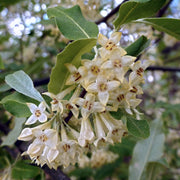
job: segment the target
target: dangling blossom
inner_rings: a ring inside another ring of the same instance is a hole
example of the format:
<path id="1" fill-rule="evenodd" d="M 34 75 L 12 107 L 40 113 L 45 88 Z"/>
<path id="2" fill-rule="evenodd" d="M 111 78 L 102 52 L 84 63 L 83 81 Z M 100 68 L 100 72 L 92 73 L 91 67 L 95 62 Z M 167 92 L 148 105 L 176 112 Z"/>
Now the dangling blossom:
<path id="1" fill-rule="evenodd" d="M 95 136 L 90 122 L 89 118 L 85 119 L 82 118 L 80 133 L 80 135 L 78 139 L 78 142 L 80 146 L 84 147 L 88 144 L 86 143 L 91 143 L 93 140 Z"/>
<path id="2" fill-rule="evenodd" d="M 94 145 L 97 147 L 102 147 L 107 146 L 106 131 L 105 133 L 104 127 L 101 120 L 97 114 L 96 112 L 94 122 L 96 137 L 98 138 L 94 141 Z"/>
<path id="3" fill-rule="evenodd" d="M 107 141 L 113 144 L 114 143 L 116 143 L 121 142 L 122 136 L 123 138 L 124 133 L 128 132 L 127 131 L 125 126 L 121 120 L 117 120 L 112 117 L 108 112 L 104 112 L 106 113 L 101 113 L 99 114 L 101 119 L 102 119 L 102 121 L 108 130 L 107 137 Z"/>
<path id="4" fill-rule="evenodd" d="M 56 160 L 59 164 L 59 165 L 63 165 L 64 167 L 68 167 L 70 163 L 74 165 L 78 160 L 78 158 L 82 152 L 82 150 L 79 145 L 77 141 L 78 136 L 79 138 L 79 133 L 71 128 L 69 127 L 67 127 L 70 134 L 69 136 L 66 131 L 66 130 L 63 124 L 62 122 L 61 127 L 61 140 L 58 144 L 57 148 L 58 148 L 60 154 Z M 72 138 L 70 138 L 70 136 L 71 135 Z"/>
<path id="5" fill-rule="evenodd" d="M 134 85 L 142 83 L 144 83 L 144 80 L 143 75 L 146 68 L 151 64 L 152 64 L 153 61 L 147 60 L 149 61 L 144 61 L 143 63 L 140 61 L 138 61 L 133 64 L 132 64 L 131 68 L 133 71 L 129 76 L 129 81 L 131 85 L 132 83 L 132 81 Z"/>
<path id="6" fill-rule="evenodd" d="M 56 95 L 52 93 L 48 92 L 42 93 L 52 98 L 53 100 L 52 102 L 51 100 L 51 105 L 52 111 L 56 111 L 61 113 L 62 115 L 63 111 L 63 106 L 62 101 L 64 97 L 72 91 L 75 87 L 76 86 L 70 86 L 70 87 L 64 90 L 63 91 Z"/>

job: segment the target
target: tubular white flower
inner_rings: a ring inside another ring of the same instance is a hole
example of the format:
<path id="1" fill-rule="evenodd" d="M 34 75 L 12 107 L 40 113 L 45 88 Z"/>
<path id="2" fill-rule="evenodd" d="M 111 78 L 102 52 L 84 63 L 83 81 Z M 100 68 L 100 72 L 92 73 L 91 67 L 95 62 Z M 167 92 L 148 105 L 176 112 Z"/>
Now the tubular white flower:
<path id="1" fill-rule="evenodd" d="M 61 102 L 64 97 L 72 91 L 75 87 L 76 86 L 70 86 L 70 87 L 64 90 L 63 91 L 56 95 L 52 93 L 48 92 L 42 93 L 52 98 L 54 100 L 52 101 L 51 102 L 52 111 L 56 111 L 61 113 L 62 115 L 63 111 L 63 106 L 62 102 Z"/>
<path id="2" fill-rule="evenodd" d="M 94 145 L 97 147 L 102 147 L 106 146 L 107 142 L 106 144 L 106 134 L 102 123 L 100 118 L 99 118 L 97 114 L 96 113 L 94 120 L 95 131 L 97 138 L 94 142 Z"/>
<path id="3" fill-rule="evenodd" d="M 104 124 L 108 130 L 109 131 L 107 135 L 107 141 L 111 143 L 114 143 L 121 142 L 121 139 L 124 133 L 127 131 L 125 126 L 123 124 L 121 120 L 115 120 L 109 113 L 105 112 L 106 113 L 101 113 L 99 114 Z"/>
<path id="4" fill-rule="evenodd" d="M 89 119 L 87 118 L 88 119 L 84 119 L 82 118 L 80 133 L 80 135 L 78 139 L 78 142 L 80 146 L 85 147 L 88 142 L 92 142 L 92 140 L 93 140 L 95 136 L 94 137 L 94 132 L 93 132 L 91 124 Z"/>
<path id="5" fill-rule="evenodd" d="M 66 129 L 62 122 L 61 127 L 61 140 L 63 140 L 59 142 L 57 147 L 59 152 L 59 156 L 57 157 L 55 161 L 59 162 L 59 164 L 63 165 L 65 167 L 69 166 L 70 162 L 71 164 L 75 164 L 77 162 L 79 154 L 81 153 L 80 147 L 77 142 L 77 140 L 75 140 L 77 135 L 75 131 L 69 127 L 67 127 L 70 132 L 70 133 L 74 139 L 71 139 L 68 135 L 66 131 Z"/>
<path id="6" fill-rule="evenodd" d="M 25 128 L 25 130 L 24 128 L 18 138 L 18 140 L 27 141 L 31 140 L 35 137 L 34 136 L 31 128 Z"/>
<path id="7" fill-rule="evenodd" d="M 36 106 L 35 104 L 31 103 L 27 103 L 28 106 L 32 114 L 28 119 L 25 124 L 28 125 L 33 124 L 37 122 L 37 120 L 42 123 L 47 121 L 47 115 L 45 114 L 45 110 L 46 108 L 44 102 L 42 102 L 38 105 L 40 106 Z"/>

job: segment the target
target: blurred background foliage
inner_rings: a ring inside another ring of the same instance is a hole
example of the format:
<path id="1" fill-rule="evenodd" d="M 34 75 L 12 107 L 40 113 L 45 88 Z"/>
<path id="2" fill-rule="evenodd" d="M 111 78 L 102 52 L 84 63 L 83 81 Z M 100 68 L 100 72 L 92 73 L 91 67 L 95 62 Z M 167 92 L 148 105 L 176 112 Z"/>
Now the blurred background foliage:
<path id="1" fill-rule="evenodd" d="M 112 21 L 116 15 L 112 15 L 107 20 L 103 19 L 116 7 L 123 1 L 119 0 L 45 0 L 0 0 L 0 97 L 1 103 L 3 98 L 14 93 L 9 86 L 5 84 L 4 80 L 5 76 L 18 70 L 24 70 L 33 80 L 35 86 L 42 92 L 47 91 L 47 85 L 52 68 L 55 63 L 57 54 L 62 51 L 71 40 L 65 38 L 58 30 L 53 19 L 48 19 L 47 14 L 47 8 L 59 5 L 67 8 L 78 4 L 81 8 L 83 14 L 85 18 L 98 24 L 100 32 L 108 37 L 113 30 Z M 163 162 L 153 164 L 154 170 L 154 176 L 150 179 L 176 180 L 180 180 L 180 96 L 180 41 L 162 32 L 157 31 L 150 26 L 146 26 L 143 24 L 132 23 L 124 26 L 121 30 L 122 33 L 121 46 L 125 48 L 141 36 L 143 35 L 151 40 L 149 47 L 137 58 L 141 60 L 154 60 L 154 64 L 146 70 L 146 83 L 143 85 L 144 93 L 141 97 L 143 100 L 140 107 L 140 111 L 143 112 L 145 117 L 150 120 L 161 119 L 163 123 L 163 131 L 166 136 L 163 155 Z M 91 168 L 88 166 L 83 168 L 75 167 L 65 168 L 64 173 L 68 174 L 73 179 L 101 179 L 114 180 L 119 179 L 124 180 L 128 179 L 128 170 L 131 160 L 133 149 L 138 139 L 130 136 L 124 138 L 122 143 L 111 147 L 108 149 L 119 156 L 114 162 L 97 167 Z M 27 159 L 22 161 L 20 155 L 26 148 L 26 144 L 13 139 L 10 147 L 6 146 L 0 147 L 0 179 L 6 180 L 11 179 L 33 179 L 37 180 L 44 179 L 53 179 L 53 172 L 46 167 L 42 169 L 38 167 L 30 165 Z M 3 143 L 7 135 L 16 126 L 13 114 L 7 111 L 8 104 L 0 105 L 0 142 Z M 175 18 L 180 19 L 180 0 L 167 0 L 166 8 L 156 14 L 156 16 Z M 65 176 L 61 173 L 61 177 Z"/>

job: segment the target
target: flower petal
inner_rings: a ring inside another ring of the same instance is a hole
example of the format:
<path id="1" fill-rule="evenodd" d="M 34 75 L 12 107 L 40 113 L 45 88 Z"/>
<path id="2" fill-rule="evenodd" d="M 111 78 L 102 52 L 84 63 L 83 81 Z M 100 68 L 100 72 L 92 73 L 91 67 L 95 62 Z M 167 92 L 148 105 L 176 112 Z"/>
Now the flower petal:
<path id="1" fill-rule="evenodd" d="M 112 61 L 108 60 L 110 61 L 106 61 L 106 62 L 102 64 L 102 68 L 104 69 L 108 69 L 113 68 L 113 64 Z"/>
<path id="2" fill-rule="evenodd" d="M 28 125 L 33 124 L 37 121 L 37 117 L 33 114 L 34 115 L 31 115 L 28 119 L 25 124 Z"/>
<path id="3" fill-rule="evenodd" d="M 33 135 L 31 128 L 25 128 L 25 130 L 24 128 L 18 138 L 18 140 L 27 141 L 31 140 L 34 136 Z"/>
<path id="4" fill-rule="evenodd" d="M 101 112 L 105 111 L 105 105 L 104 107 L 101 103 L 97 102 L 94 102 L 93 108 L 93 112 Z"/>
<path id="5" fill-rule="evenodd" d="M 82 98 L 75 98 L 72 102 L 75 104 L 80 105 L 78 106 L 83 106 L 85 100 Z"/>
<path id="6" fill-rule="evenodd" d="M 44 113 L 42 114 L 41 115 L 38 119 L 41 123 L 46 122 L 47 121 L 47 117 Z"/>
<path id="7" fill-rule="evenodd" d="M 120 41 L 122 33 L 120 32 L 115 32 L 113 33 L 112 33 L 109 40 L 116 44 Z"/>
<path id="8" fill-rule="evenodd" d="M 41 102 L 38 107 L 42 113 L 43 112 L 44 112 L 46 108 L 44 102 Z"/>
<path id="9" fill-rule="evenodd" d="M 86 98 L 87 101 L 94 102 L 95 100 L 95 95 L 90 93 L 87 93 Z"/>
<path id="10" fill-rule="evenodd" d="M 27 103 L 27 105 L 29 108 L 32 114 L 33 113 L 36 111 L 37 107 L 35 104 L 31 103 Z"/>
<path id="11" fill-rule="evenodd" d="M 98 39 L 98 43 L 102 46 L 104 47 L 106 44 L 108 40 L 109 39 L 105 36 L 101 34 L 99 34 Z"/>
<path id="12" fill-rule="evenodd" d="M 126 55 L 127 56 L 123 56 L 122 59 L 122 65 L 124 66 L 128 66 L 132 64 L 136 58 L 137 57 L 134 57 Z"/>
<path id="13" fill-rule="evenodd" d="M 49 162 L 50 163 L 55 160 L 59 153 L 59 151 L 55 149 L 51 149 L 48 151 L 47 158 Z"/>
<path id="14" fill-rule="evenodd" d="M 108 88 L 109 91 L 113 91 L 114 90 L 119 86 L 120 86 L 120 82 L 118 81 L 109 81 L 111 82 L 107 82 Z"/>
<path id="15" fill-rule="evenodd" d="M 98 97 L 100 102 L 105 106 L 107 104 L 109 97 L 109 93 L 106 91 L 102 92 L 98 92 Z"/>
<path id="16" fill-rule="evenodd" d="M 65 65 L 70 72 L 73 73 L 77 71 L 77 68 L 73 65 L 69 63 L 66 63 Z"/>
<path id="17" fill-rule="evenodd" d="M 87 119 L 91 112 L 86 108 L 82 108 L 81 111 L 81 112 L 83 119 Z"/>
<path id="18" fill-rule="evenodd" d="M 97 92 L 97 84 L 95 83 L 93 83 L 89 85 L 86 90 L 89 92 Z"/>

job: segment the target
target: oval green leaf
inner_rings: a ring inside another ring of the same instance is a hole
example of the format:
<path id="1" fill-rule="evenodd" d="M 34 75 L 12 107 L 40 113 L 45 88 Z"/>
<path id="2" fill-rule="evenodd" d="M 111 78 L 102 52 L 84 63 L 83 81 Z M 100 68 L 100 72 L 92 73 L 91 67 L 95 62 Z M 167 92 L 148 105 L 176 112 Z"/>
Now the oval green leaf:
<path id="1" fill-rule="evenodd" d="M 2 146 L 10 146 L 14 145 L 14 144 L 17 140 L 18 136 L 19 136 L 22 130 L 23 123 L 26 121 L 26 118 L 15 118 L 15 125 L 13 129 L 11 130 L 7 136 L 3 141 L 1 145 Z"/>
<path id="2" fill-rule="evenodd" d="M 162 121 L 160 120 L 154 120 L 156 121 L 152 121 L 150 125 L 150 135 L 147 139 L 139 141 L 137 143 L 135 146 L 133 153 L 132 161 L 130 166 L 129 169 L 129 180 L 141 180 L 142 175 L 144 170 L 145 170 L 146 166 L 149 162 L 155 162 L 159 160 L 162 157 L 163 153 L 163 149 L 165 138 L 165 136 L 163 132 L 162 131 Z"/>
<path id="3" fill-rule="evenodd" d="M 156 29 L 162 32 L 164 32 L 178 39 L 179 41 L 180 39 L 180 19 L 164 18 L 146 18 L 141 21 L 138 21 L 136 22 L 140 22 L 150 25 Z"/>
<path id="4" fill-rule="evenodd" d="M 144 36 L 142 36 L 133 43 L 125 49 L 128 55 L 134 56 L 138 56 L 141 52 L 149 46 L 150 42 L 150 40 L 149 40 Z"/>
<path id="5" fill-rule="evenodd" d="M 31 115 L 31 113 L 27 105 L 25 104 L 28 102 L 29 102 L 33 103 L 38 104 L 38 101 L 36 101 L 28 97 L 23 95 L 16 92 L 3 98 L 0 102 L 2 105 L 3 103 L 4 108 L 9 112 L 15 116 L 18 117 L 27 117 Z"/>
<path id="6" fill-rule="evenodd" d="M 66 63 L 71 63 L 75 65 L 77 68 L 80 64 L 81 60 L 81 56 L 85 53 L 91 50 L 96 44 L 96 39 L 81 39 L 83 40 L 78 40 L 73 42 L 66 47 L 62 53 L 58 54 L 56 64 L 54 68 L 52 70 L 50 78 L 50 81 L 48 85 L 48 91 L 52 93 L 56 94 L 63 90 L 65 85 L 66 80 L 69 74 L 69 73 L 68 69 L 63 65 Z"/>
<path id="7" fill-rule="evenodd" d="M 18 92 L 23 94 L 36 100 L 40 102 L 44 101 L 43 100 L 43 97 L 41 95 L 34 87 L 33 83 L 31 79 L 24 71 L 20 70 L 21 71 L 18 71 L 12 74 L 8 75 L 5 77 L 5 81 L 7 84 Z"/>
<path id="8" fill-rule="evenodd" d="M 49 17 L 50 18 L 54 17 L 56 21 L 58 27 L 62 34 L 67 38 L 72 40 L 85 39 L 90 38 L 97 37 L 98 33 L 98 28 L 96 24 L 92 22 L 87 21 L 82 15 L 80 7 L 77 5 L 71 8 L 67 9 L 61 7 L 48 8 L 47 13 Z"/>
<path id="9" fill-rule="evenodd" d="M 119 30 L 121 26 L 122 25 L 131 22 L 131 21 L 143 18 L 152 16 L 153 15 L 163 6 L 166 1 L 167 0 L 150 0 L 152 1 L 144 2 L 134 2 L 130 1 L 125 3 L 120 6 L 119 13 L 118 17 L 117 17 L 113 23 L 115 27 L 116 30 Z"/>
<path id="10" fill-rule="evenodd" d="M 149 136 L 150 132 L 149 126 L 146 120 L 137 120 L 131 117 L 127 117 L 127 128 L 129 133 L 137 137 L 143 138 L 147 138 Z"/>
<path id="11" fill-rule="evenodd" d="M 36 177 L 40 172 L 40 168 L 24 162 L 25 161 L 19 161 L 13 166 L 12 170 L 12 174 L 11 174 L 13 179 L 18 179 L 16 180 L 25 179 L 30 179 Z"/>

